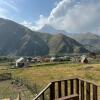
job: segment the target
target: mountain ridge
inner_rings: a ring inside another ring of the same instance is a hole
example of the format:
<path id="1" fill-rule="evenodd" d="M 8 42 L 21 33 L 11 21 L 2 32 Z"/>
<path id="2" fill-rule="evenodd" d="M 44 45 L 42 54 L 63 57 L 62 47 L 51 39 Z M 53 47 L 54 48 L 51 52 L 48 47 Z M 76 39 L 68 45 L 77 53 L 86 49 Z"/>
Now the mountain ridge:
<path id="1" fill-rule="evenodd" d="M 39 32 L 46 33 L 55 34 L 62 33 L 68 35 L 69 33 L 63 30 L 58 30 L 54 28 L 50 25 L 49 24 L 45 24 L 42 28 L 38 30 Z"/>
<path id="2" fill-rule="evenodd" d="M 40 56 L 52 54 L 63 54 L 68 53 L 72 53 L 76 52 L 74 50 L 76 46 L 77 48 L 79 53 L 86 51 L 85 52 L 89 51 L 87 50 L 82 46 L 84 45 L 78 45 L 79 43 L 71 38 L 68 37 L 62 34 L 56 34 L 54 35 L 46 33 L 42 33 L 34 31 L 31 30 L 26 27 L 22 26 L 23 25 L 17 24 L 17 23 L 7 19 L 0 19 L 0 55 L 10 55 L 27 56 Z M 84 50 L 82 49 L 81 51 L 81 47 L 85 49 Z M 72 50 L 71 52 L 69 51 Z M 68 45 L 69 44 L 71 45 Z"/>
<path id="3" fill-rule="evenodd" d="M 79 34 L 75 34 L 72 36 L 71 37 L 76 40 L 80 43 L 84 45 L 89 51 L 93 52 L 100 51 L 100 36 L 96 34 L 92 33 L 87 32 L 89 33 Z"/>

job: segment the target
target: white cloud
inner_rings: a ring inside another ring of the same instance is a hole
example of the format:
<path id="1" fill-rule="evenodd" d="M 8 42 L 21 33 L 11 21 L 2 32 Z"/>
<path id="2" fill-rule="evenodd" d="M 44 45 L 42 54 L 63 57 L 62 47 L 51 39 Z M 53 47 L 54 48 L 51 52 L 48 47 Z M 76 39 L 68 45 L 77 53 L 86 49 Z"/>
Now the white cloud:
<path id="1" fill-rule="evenodd" d="M 40 15 L 39 20 L 35 22 L 36 26 L 37 27 L 39 27 L 36 29 L 39 29 L 45 25 L 46 24 L 48 24 L 48 18 L 47 18 L 42 15 Z"/>
<path id="2" fill-rule="evenodd" d="M 32 30 L 36 30 L 38 28 L 34 26 L 33 25 L 32 23 L 27 21 L 23 21 L 22 23 L 19 23 L 25 26 L 26 27 L 30 28 Z"/>
<path id="3" fill-rule="evenodd" d="M 49 16 L 48 17 L 48 18 L 43 17 L 45 16 L 40 17 L 40 18 L 36 23 L 36 27 L 38 27 L 42 26 L 46 23 L 47 23 L 54 27 L 58 29 L 65 30 L 69 32 L 97 32 L 97 27 L 100 27 L 100 0 L 61 0 L 57 5 L 55 8 L 53 8 Z"/>
<path id="4" fill-rule="evenodd" d="M 5 18 L 7 18 L 7 10 L 1 7 L 0 8 L 0 17 Z"/>
<path id="5" fill-rule="evenodd" d="M 32 30 L 38 31 L 36 30 L 38 30 L 46 24 L 47 24 L 48 20 L 48 18 L 47 18 L 42 15 L 40 15 L 39 18 L 39 20 L 35 22 L 35 24 L 34 26 L 31 22 L 25 21 L 21 22 L 21 24 L 31 29 Z"/>
<path id="6" fill-rule="evenodd" d="M 81 0 L 64 0 L 60 2 L 59 3 L 51 12 L 50 16 L 48 17 L 49 21 L 50 24 L 55 27 L 61 29 L 71 32 L 80 32 L 95 31 L 95 28 L 100 25 L 100 12 L 99 14 L 100 8 L 100 0 L 98 3 L 97 0 L 83 0 L 85 1 Z M 60 23 L 60 25 L 57 24 Z"/>
<path id="7" fill-rule="evenodd" d="M 8 15 L 12 12 L 11 11 L 17 12 L 18 14 L 19 11 L 17 7 L 15 7 L 15 1 L 13 0 L 0 0 L 0 17 L 3 18 L 10 19 L 12 18 Z M 10 10 L 9 11 L 9 9 L 10 9 Z"/>
<path id="8" fill-rule="evenodd" d="M 15 7 L 15 3 L 14 0 L 0 0 L 0 4 L 1 6 L 4 5 L 6 10 L 7 8 L 7 7 L 17 12 L 19 11 L 17 7 Z"/>

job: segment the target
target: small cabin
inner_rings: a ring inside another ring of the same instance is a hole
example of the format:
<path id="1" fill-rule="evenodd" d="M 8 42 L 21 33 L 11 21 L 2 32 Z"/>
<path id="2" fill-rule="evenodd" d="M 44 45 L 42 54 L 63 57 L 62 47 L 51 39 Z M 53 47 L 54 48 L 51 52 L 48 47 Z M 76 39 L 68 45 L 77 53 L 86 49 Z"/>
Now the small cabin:
<path id="1" fill-rule="evenodd" d="M 26 61 L 24 57 L 20 57 L 20 58 L 16 60 L 16 67 L 25 67 L 29 66 L 29 62 L 27 60 Z"/>
<path id="2" fill-rule="evenodd" d="M 88 63 L 88 59 L 87 59 L 86 55 L 82 55 L 84 56 L 81 56 L 81 63 L 83 63 L 87 64 Z"/>

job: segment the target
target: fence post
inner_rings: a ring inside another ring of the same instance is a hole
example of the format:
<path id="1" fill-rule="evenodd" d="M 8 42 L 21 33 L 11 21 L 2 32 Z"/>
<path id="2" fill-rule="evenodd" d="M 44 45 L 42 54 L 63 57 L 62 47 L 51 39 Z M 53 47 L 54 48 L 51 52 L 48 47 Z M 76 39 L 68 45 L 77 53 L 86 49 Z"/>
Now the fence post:
<path id="1" fill-rule="evenodd" d="M 79 94 L 79 79 L 76 79 L 76 93 Z"/>
<path id="2" fill-rule="evenodd" d="M 81 81 L 81 100 L 84 100 L 84 81 Z"/>
<path id="3" fill-rule="evenodd" d="M 93 85 L 93 100 L 97 100 L 98 99 L 97 94 L 97 86 L 95 85 Z"/>
<path id="4" fill-rule="evenodd" d="M 55 83 L 53 81 L 50 87 L 50 100 L 56 99 L 55 98 Z"/>
<path id="5" fill-rule="evenodd" d="M 58 81 L 58 97 L 60 98 L 62 94 L 61 93 L 62 89 L 61 91 L 61 81 Z"/>
<path id="6" fill-rule="evenodd" d="M 64 82 L 64 91 L 66 97 L 68 94 L 68 81 L 66 79 Z"/>
<path id="7" fill-rule="evenodd" d="M 90 83 L 86 83 L 86 100 L 90 100 Z"/>

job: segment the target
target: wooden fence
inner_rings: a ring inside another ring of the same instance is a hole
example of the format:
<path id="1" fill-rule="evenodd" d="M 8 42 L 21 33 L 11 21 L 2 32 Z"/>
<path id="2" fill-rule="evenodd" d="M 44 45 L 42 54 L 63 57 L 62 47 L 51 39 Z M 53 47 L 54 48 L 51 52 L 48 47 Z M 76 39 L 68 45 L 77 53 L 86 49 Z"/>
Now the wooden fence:
<path id="1" fill-rule="evenodd" d="M 98 86 L 96 84 L 89 81 L 78 78 L 73 78 L 75 79 L 71 79 L 56 81 L 54 81 L 47 85 L 47 87 L 40 92 L 33 100 L 98 100 Z"/>
<path id="2" fill-rule="evenodd" d="M 12 77 L 11 73 L 3 73 L 1 74 L 0 75 L 0 81 L 8 80 L 12 79 Z"/>
<path id="3" fill-rule="evenodd" d="M 37 85 L 34 81 L 34 83 L 20 77 L 14 76 L 12 77 L 13 81 L 13 85 L 14 84 L 22 86 L 24 85 L 32 94 L 37 94 L 39 90 Z"/>

